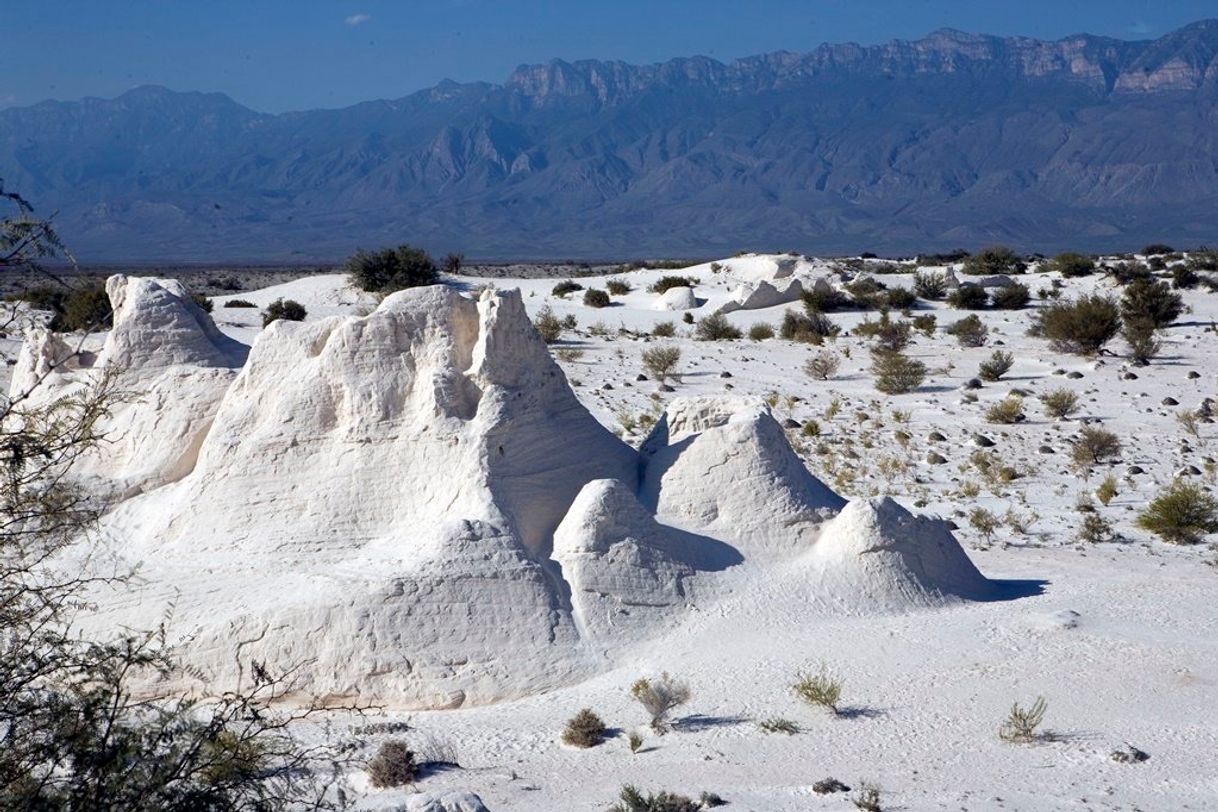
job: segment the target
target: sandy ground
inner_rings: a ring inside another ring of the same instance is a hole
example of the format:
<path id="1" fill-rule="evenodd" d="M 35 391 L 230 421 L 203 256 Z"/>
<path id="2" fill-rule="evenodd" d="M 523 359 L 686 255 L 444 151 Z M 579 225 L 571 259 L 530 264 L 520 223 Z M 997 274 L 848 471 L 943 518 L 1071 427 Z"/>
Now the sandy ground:
<path id="1" fill-rule="evenodd" d="M 546 306 L 579 324 L 552 348 L 584 404 L 603 422 L 637 445 L 645 431 L 623 432 L 621 423 L 655 414 L 669 397 L 726 392 L 770 396 L 779 418 L 820 425 L 818 438 L 793 427 L 789 436 L 811 471 L 846 496 L 889 493 L 911 509 L 955 520 L 958 537 L 986 576 L 1023 582 L 1025 598 L 909 612 L 827 616 L 808 611 L 798 581 L 776 571 L 718 604 L 701 607 L 678 630 L 641 648 L 632 660 L 584 684 L 490 707 L 423 713 L 375 713 L 362 721 L 334 715 L 331 729 L 359 741 L 365 754 L 391 736 L 449 744 L 461 766 L 428 774 L 413 791 L 367 789 L 361 772 L 351 776 L 368 808 L 396 808 L 409 793 L 459 789 L 476 792 L 493 810 L 604 810 L 626 783 L 690 794 L 717 792 L 736 810 L 852 809 L 848 794 L 816 795 L 811 784 L 831 776 L 857 788 L 861 780 L 879 786 L 884 810 L 1201 810 L 1218 808 L 1218 576 L 1213 548 L 1168 546 L 1133 527 L 1135 514 L 1186 465 L 1202 471 L 1193 478 L 1213 489 L 1218 426 L 1202 422 L 1199 438 L 1187 434 L 1176 413 L 1218 395 L 1215 348 L 1218 296 L 1201 288 L 1183 292 L 1191 311 L 1166 331 L 1164 353 L 1148 367 L 1130 367 L 1118 338 L 1098 360 L 1065 355 L 1024 334 L 1048 275 L 1028 275 L 1032 309 L 980 313 L 991 330 L 988 347 L 964 350 L 950 335 L 916 336 L 908 352 L 932 369 L 924 386 L 909 395 L 885 396 L 873 387 L 866 339 L 845 334 L 826 346 L 844 357 L 838 375 L 822 383 L 801 370 L 816 348 L 779 339 L 699 342 L 678 313 L 657 312 L 647 286 L 669 270 L 626 273 L 633 290 L 602 310 L 550 294 L 555 279 L 456 278 L 456 286 L 520 287 L 531 314 Z M 300 278 L 238 295 L 260 307 L 281 296 L 305 303 L 311 317 L 368 310 L 376 301 L 347 288 L 341 276 Z M 674 732 L 659 737 L 644 728 L 645 714 L 627 695 L 633 680 L 665 671 L 681 677 L 694 692 Z M 1099 420 L 1123 440 L 1121 459 L 1085 475 L 1070 467 L 1068 440 L 1085 420 Z M 724 301 L 736 278 L 764 273 L 767 257 L 724 260 L 730 271 L 715 273 L 705 264 L 680 273 L 696 277 L 700 319 Z M 789 688 L 797 671 L 823 663 L 845 681 L 842 715 L 800 705 Z M 1094 503 L 1122 539 L 1098 545 L 1078 542 L 1078 497 L 1094 491 L 1108 472 L 1116 476 L 1118 495 L 1106 506 Z M 1004 744 L 996 734 L 1013 701 L 1028 704 L 1039 695 L 1047 699 L 1046 738 L 1033 746 Z M 565 720 L 585 706 L 596 710 L 617 733 L 597 749 L 575 751 L 558 741 Z M 675 345 L 683 355 L 673 393 L 638 378 L 644 348 Z M 1012 371 L 967 403 L 960 387 L 997 346 L 1016 355 Z M 228 308 L 219 296 L 213 316 L 226 333 L 251 342 L 261 328 L 258 309 Z M 1049 421 L 1035 395 L 1061 386 L 1078 392 L 1083 406 L 1071 421 Z M 985 409 L 1015 388 L 1025 390 L 1027 421 L 1006 427 L 986 423 Z M 994 440 L 993 456 L 1021 474 L 1013 482 L 989 482 L 976 465 L 975 433 Z M 979 505 L 1006 519 L 991 541 L 970 528 L 966 515 Z M 786 306 L 730 314 L 742 330 L 762 321 L 776 326 Z M 369 735 L 345 731 L 373 721 L 407 721 L 406 733 Z M 1127 742 L 1151 754 L 1145 763 L 1117 764 L 1109 755 Z M 763 732 L 756 721 L 779 715 L 799 724 L 796 735 Z M 1099 276 L 1066 281 L 1066 294 L 1110 288 L 1111 283 Z M 918 312 L 937 315 L 940 328 L 967 314 L 923 301 Z M 677 337 L 658 340 L 646 335 L 658 321 L 675 322 Z M 846 331 L 868 316 L 850 311 L 831 316 Z M 646 737 L 642 751 L 631 754 L 625 734 L 637 730 Z M 888 285 L 910 285 L 909 276 L 883 276 Z M 926 462 L 930 450 L 947 457 L 946 465 Z M 589 276 L 579 283 L 602 288 L 604 279 Z"/>

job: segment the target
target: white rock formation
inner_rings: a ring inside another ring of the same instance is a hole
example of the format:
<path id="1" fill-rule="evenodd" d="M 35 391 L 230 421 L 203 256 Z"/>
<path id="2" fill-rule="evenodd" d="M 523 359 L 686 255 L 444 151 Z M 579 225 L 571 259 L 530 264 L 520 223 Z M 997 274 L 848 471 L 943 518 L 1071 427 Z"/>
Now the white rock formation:
<path id="1" fill-rule="evenodd" d="M 479 796 L 471 792 L 448 790 L 450 791 L 424 792 L 409 796 L 403 805 L 395 808 L 401 812 L 489 812 Z"/>
<path id="2" fill-rule="evenodd" d="M 806 547 L 814 535 L 816 526 L 836 513 L 846 502 L 811 475 L 792 450 L 781 427 L 760 400 L 711 398 L 674 398 L 640 449 L 644 462 L 640 499 L 660 520 L 734 542 L 746 558 L 788 556 Z"/>
<path id="3" fill-rule="evenodd" d="M 761 309 L 798 301 L 803 293 L 803 287 L 799 279 L 793 279 L 784 286 L 780 288 L 769 282 L 743 283 L 732 292 L 730 300 L 717 309 L 719 313 L 727 313 L 743 310 Z"/>
<path id="4" fill-rule="evenodd" d="M 589 666 L 568 612 L 563 610 L 545 567 L 554 531 L 584 483 L 602 477 L 637 482 L 637 456 L 582 408 L 528 320 L 519 293 L 486 293 L 478 303 L 442 286 L 394 293 L 367 317 L 335 317 L 312 323 L 275 322 L 257 340 L 245 367 L 224 398 L 192 473 L 174 486 L 124 504 L 109 525 L 130 556 L 146 561 L 144 576 L 161 589 L 179 591 L 174 625 L 194 635 L 190 659 L 221 677 L 232 676 L 234 640 L 258 638 L 244 650 L 251 657 L 281 663 L 308 660 L 305 671 L 314 691 L 392 697 L 398 704 L 436 706 L 522 695 L 569 679 Z"/>
<path id="5" fill-rule="evenodd" d="M 193 302 L 180 281 L 116 276 L 106 282 L 113 310 L 113 326 L 98 352 L 76 352 L 77 345 L 40 327 L 30 331 L 23 346 L 9 387 L 12 395 L 30 391 L 33 404 L 49 403 L 98 385 L 104 374 L 114 376 L 110 384 L 117 395 L 108 417 L 101 421 L 100 430 L 108 437 L 104 447 L 81 458 L 72 473 L 99 491 L 122 498 L 177 480 L 193 469 L 196 454 L 222 397 L 249 349 L 219 332 L 209 316 Z"/>
<path id="6" fill-rule="evenodd" d="M 932 605 L 955 599 L 983 600 L 995 596 L 995 588 L 976 568 L 942 521 L 913 515 L 889 497 L 853 500 L 826 526 L 808 556 L 819 577 L 815 581 L 818 600 L 839 604 L 853 610 L 873 611 L 878 608 L 899 609 L 911 606 Z"/>
<path id="7" fill-rule="evenodd" d="M 698 303 L 692 287 L 679 286 L 669 288 L 661 294 L 652 309 L 663 311 L 682 311 L 698 308 Z"/>

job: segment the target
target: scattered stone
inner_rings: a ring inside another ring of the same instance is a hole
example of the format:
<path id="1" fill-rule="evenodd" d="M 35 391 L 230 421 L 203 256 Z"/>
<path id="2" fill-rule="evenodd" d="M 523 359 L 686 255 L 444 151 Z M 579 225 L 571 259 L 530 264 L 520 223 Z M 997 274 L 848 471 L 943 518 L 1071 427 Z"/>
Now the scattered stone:
<path id="1" fill-rule="evenodd" d="M 1198 476 L 1202 473 L 1196 466 L 1190 465 L 1186 465 L 1177 472 L 1176 476 Z"/>
<path id="2" fill-rule="evenodd" d="M 636 382 L 644 382 L 648 380 L 647 376 L 641 373 L 635 377 Z"/>
<path id="3" fill-rule="evenodd" d="M 1039 448 L 1039 453 L 1044 454 L 1051 454 L 1055 453 L 1055 449 L 1048 445 L 1041 445 Z"/>
<path id="4" fill-rule="evenodd" d="M 947 442 L 947 437 L 938 431 L 932 431 L 928 436 L 928 440 L 932 442 Z"/>
<path id="5" fill-rule="evenodd" d="M 1174 406 L 1178 405 L 1178 401 L 1169 396 L 1164 398 L 1161 402 L 1162 405 L 1167 406 Z"/>
<path id="6" fill-rule="evenodd" d="M 614 390 L 613 384 L 609 383 L 605 383 L 602 388 L 602 389 L 606 391 L 610 391 Z"/>
<path id="7" fill-rule="evenodd" d="M 799 429 L 802 424 L 795 420 L 791 418 L 787 418 L 783 423 L 784 428 L 789 429 Z"/>
<path id="8" fill-rule="evenodd" d="M 979 378 L 971 378 L 965 382 L 964 387 L 966 389 L 980 389 L 983 385 Z"/>
<path id="9" fill-rule="evenodd" d="M 1138 380 L 1139 376 L 1132 372 L 1125 372 L 1122 377 L 1123 380 Z"/>
<path id="10" fill-rule="evenodd" d="M 926 460 L 928 464 L 935 465 L 940 465 L 945 464 L 949 461 L 945 457 L 935 452 L 932 451 L 927 454 Z"/>
<path id="11" fill-rule="evenodd" d="M 1078 371 L 1073 371 L 1066 373 L 1066 377 L 1073 380 L 1082 379 L 1084 376 L 1084 374 Z"/>
<path id="12" fill-rule="evenodd" d="M 675 389 L 670 385 L 661 383 L 657 390 L 661 392 L 670 393 L 675 392 Z"/>
<path id="13" fill-rule="evenodd" d="M 1187 378 L 1191 380 L 1195 380 L 1201 377 L 1199 373 L 1194 370 L 1190 370 L 1187 374 Z"/>
<path id="14" fill-rule="evenodd" d="M 732 373 L 726 371 L 721 372 L 719 377 L 725 379 L 731 378 L 733 377 Z"/>
<path id="15" fill-rule="evenodd" d="M 1134 476 L 1144 474 L 1144 469 L 1137 465 L 1130 465 L 1126 471 L 1127 475 Z"/>
<path id="16" fill-rule="evenodd" d="M 996 444 L 993 440 L 981 434 L 974 434 L 972 438 L 972 442 L 976 447 L 987 448 L 992 447 Z"/>

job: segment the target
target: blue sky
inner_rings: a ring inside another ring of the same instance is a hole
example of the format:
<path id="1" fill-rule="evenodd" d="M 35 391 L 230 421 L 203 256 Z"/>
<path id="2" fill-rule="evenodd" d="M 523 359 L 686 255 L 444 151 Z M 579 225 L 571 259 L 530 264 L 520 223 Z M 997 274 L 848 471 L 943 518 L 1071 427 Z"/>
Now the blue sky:
<path id="1" fill-rule="evenodd" d="M 702 53 L 723 60 L 776 50 L 806 51 L 823 42 L 880 42 L 895 38 L 915 38 L 939 27 L 1053 39 L 1082 31 L 1131 39 L 1149 39 L 1198 19 L 1218 15 L 1218 0 L 725 0 L 563 0 L 358 0 L 0 0 L 0 107 L 29 104 L 46 98 L 75 99 L 88 95 L 111 97 L 140 84 L 161 84 L 177 90 L 221 91 L 252 108 L 269 112 L 345 105 L 368 99 L 400 97 L 444 79 L 501 81 L 517 64 L 562 59 L 597 58 L 646 63 Z"/>

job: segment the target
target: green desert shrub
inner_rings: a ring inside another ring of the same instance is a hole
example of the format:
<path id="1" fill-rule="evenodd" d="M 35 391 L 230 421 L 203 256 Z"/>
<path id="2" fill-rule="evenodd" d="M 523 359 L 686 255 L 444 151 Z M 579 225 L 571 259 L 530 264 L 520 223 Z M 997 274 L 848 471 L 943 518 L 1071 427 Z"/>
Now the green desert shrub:
<path id="1" fill-rule="evenodd" d="M 1127 321 L 1149 321 L 1157 330 L 1165 327 L 1177 319 L 1183 311 L 1184 307 L 1181 295 L 1173 291 L 1166 283 L 1161 281 L 1137 280 L 1127 286 L 1121 301 L 1120 314 Z"/>
<path id="2" fill-rule="evenodd" d="M 921 385 L 925 378 L 927 370 L 925 364 L 897 352 L 873 351 L 872 356 L 872 371 L 876 389 L 887 394 L 901 394 L 911 392 Z"/>
<path id="3" fill-rule="evenodd" d="M 264 327 L 277 320 L 292 321 L 303 321 L 307 316 L 307 312 L 304 306 L 293 300 L 285 300 L 281 298 L 270 303 L 263 312 L 263 323 Z"/>
<path id="4" fill-rule="evenodd" d="M 841 360 L 839 355 L 827 350 L 822 350 L 817 352 L 805 362 L 804 369 L 809 376 L 817 380 L 827 380 L 839 370 Z"/>
<path id="5" fill-rule="evenodd" d="M 896 310 L 904 310 L 912 308 L 917 304 L 917 296 L 913 291 L 907 288 L 899 287 L 889 288 L 886 294 L 885 299 L 887 306 Z"/>
<path id="6" fill-rule="evenodd" d="M 1015 702 L 1005 721 L 999 727 L 999 737 L 1004 741 L 1012 743 L 1029 743 L 1036 740 L 1039 736 L 1037 729 L 1043 721 L 1047 708 L 1047 704 L 1043 697 L 1038 697 L 1032 705 L 1026 709 Z"/>
<path id="7" fill-rule="evenodd" d="M 991 405 L 986 414 L 987 422 L 998 424 L 1013 424 L 1024 420 L 1023 403 L 1022 398 L 1015 396 L 1008 396 Z"/>
<path id="8" fill-rule="evenodd" d="M 201 309 L 205 312 L 211 314 L 214 309 L 214 302 L 206 296 L 200 293 L 191 293 L 191 300 Z"/>
<path id="9" fill-rule="evenodd" d="M 1137 527 L 1159 536 L 1165 541 L 1178 544 L 1193 544 L 1198 542 L 1207 534 L 1218 532 L 1218 501 L 1202 486 L 1177 480 L 1153 500 L 1136 518 Z"/>
<path id="10" fill-rule="evenodd" d="M 742 338 L 742 332 L 730 323 L 724 315 L 719 313 L 715 313 L 707 316 L 698 321 L 695 330 L 695 339 L 706 341 L 731 340 Z"/>
<path id="11" fill-rule="evenodd" d="M 1116 280 L 1118 284 L 1123 286 L 1136 281 L 1150 281 L 1153 277 L 1151 270 L 1147 265 L 1139 262 L 1122 262 L 1106 268 L 1106 273 Z"/>
<path id="12" fill-rule="evenodd" d="M 1112 432 L 1097 426 L 1084 426 L 1080 431 L 1078 437 L 1074 439 L 1071 453 L 1072 461 L 1079 467 L 1088 468 L 1094 465 L 1115 459 L 1120 453 L 1122 447 L 1118 436 Z"/>
<path id="13" fill-rule="evenodd" d="M 675 326 L 673 322 L 667 321 L 669 322 L 659 322 L 652 328 L 652 335 L 658 337 L 673 337 L 675 334 Z"/>
<path id="14" fill-rule="evenodd" d="M 851 300 L 845 294 L 834 289 L 820 289 L 814 288 L 804 291 L 801 297 L 805 310 L 808 314 L 819 313 L 827 313 L 843 309 L 849 306 Z"/>
<path id="15" fill-rule="evenodd" d="M 826 338 L 835 336 L 840 332 L 840 328 L 827 316 L 818 311 L 810 311 L 805 314 L 801 314 L 795 311 L 789 310 L 784 313 L 779 330 L 779 335 L 784 339 L 819 345 Z"/>
<path id="16" fill-rule="evenodd" d="M 551 292 L 553 296 L 560 297 L 564 297 L 570 294 L 584 289 L 582 285 L 571 280 L 563 280 L 554 285 Z"/>
<path id="17" fill-rule="evenodd" d="M 666 275 L 661 277 L 649 287 L 649 291 L 653 293 L 661 294 L 674 287 L 694 287 L 696 281 L 693 278 L 675 275 Z"/>
<path id="18" fill-rule="evenodd" d="M 55 313 L 49 325 L 52 330 L 63 332 L 102 330 L 112 327 L 112 311 L 110 301 L 103 284 L 98 283 L 75 289 L 67 293 L 62 303 L 62 310 Z"/>
<path id="19" fill-rule="evenodd" d="M 533 321 L 534 326 L 538 333 L 548 345 L 559 340 L 563 331 L 563 324 L 555 315 L 550 306 L 546 305 L 539 309 Z"/>
<path id="20" fill-rule="evenodd" d="M 964 347 L 979 347 L 985 345 L 988 335 L 988 328 L 976 314 L 972 314 L 946 327 L 945 332 L 957 338 L 959 344 Z"/>
<path id="21" fill-rule="evenodd" d="M 1154 324 L 1150 319 L 1143 318 L 1125 319 L 1121 332 L 1122 337 L 1128 346 L 1131 361 L 1138 365 L 1146 365 L 1159 354 L 1162 348 L 1162 343 L 1158 338 L 1158 332 Z"/>
<path id="22" fill-rule="evenodd" d="M 1022 309 L 1027 305 L 1030 298 L 1029 288 L 1019 283 L 1013 284 L 996 289 L 991 298 L 992 306 L 997 309 L 1011 310 Z"/>
<path id="23" fill-rule="evenodd" d="M 775 331 L 772 325 L 763 322 L 754 324 L 749 329 L 748 336 L 751 340 L 758 341 L 769 339 L 774 337 Z"/>
<path id="24" fill-rule="evenodd" d="M 886 304 L 887 290 L 885 285 L 870 277 L 861 277 L 843 286 L 855 306 L 862 309 L 877 309 Z"/>
<path id="25" fill-rule="evenodd" d="M 988 359 L 980 364 L 979 371 L 979 377 L 983 380 L 989 382 L 996 382 L 1013 367 L 1014 359 L 1010 352 L 995 350 Z"/>
<path id="26" fill-rule="evenodd" d="M 1084 355 L 1093 355 L 1117 334 L 1121 326 L 1120 312 L 1117 303 L 1110 297 L 1098 294 L 1082 295 L 1073 301 L 1060 301 L 1047 305 L 1038 312 L 1033 323 L 1033 334 L 1043 336 L 1059 351 Z"/>
<path id="27" fill-rule="evenodd" d="M 1067 278 L 1075 278 L 1088 276 L 1095 272 L 1095 262 L 1091 257 L 1071 252 L 1065 252 L 1059 254 L 1047 263 L 1046 270 L 1055 271 Z"/>
<path id="28" fill-rule="evenodd" d="M 692 693 L 686 683 L 665 672 L 657 679 L 641 678 L 631 685 L 630 694 L 649 714 L 651 727 L 658 733 L 667 732 L 670 728 L 669 716 L 673 710 L 687 703 Z"/>
<path id="29" fill-rule="evenodd" d="M 935 333 L 937 322 L 936 316 L 929 314 L 922 314 L 912 318 L 912 327 L 929 338 Z"/>
<path id="30" fill-rule="evenodd" d="M 372 787 L 383 788 L 406 786 L 413 783 L 418 773 L 418 766 L 415 760 L 415 755 L 406 742 L 398 739 L 393 739 L 383 742 L 366 767 Z"/>
<path id="31" fill-rule="evenodd" d="M 968 257 L 964 262 L 962 269 L 964 273 L 972 275 L 990 275 L 1022 273 L 1025 269 L 1024 263 L 1014 251 L 1005 246 L 998 245 L 986 248 Z"/>
<path id="32" fill-rule="evenodd" d="M 817 671 L 803 671 L 798 674 L 795 682 L 792 686 L 792 690 L 799 699 L 811 705 L 823 707 L 836 714 L 839 706 L 843 684 L 842 680 L 831 674 L 826 666 L 822 664 Z"/>
<path id="33" fill-rule="evenodd" d="M 662 382 L 672 375 L 681 357 L 680 351 L 677 347 L 669 346 L 662 346 L 644 350 L 642 354 L 642 360 L 644 367 L 653 378 Z"/>
<path id="34" fill-rule="evenodd" d="M 947 295 L 947 278 L 942 272 L 918 271 L 914 273 L 914 292 L 918 297 L 929 300 L 941 300 Z"/>
<path id="35" fill-rule="evenodd" d="M 1192 263 L 1177 264 L 1171 269 L 1172 287 L 1178 290 L 1185 289 L 1194 289 L 1200 283 L 1201 279 Z"/>
<path id="36" fill-rule="evenodd" d="M 606 281 L 605 286 L 609 294 L 616 296 L 626 295 L 632 291 L 632 287 L 626 280 L 620 279 L 610 279 Z"/>
<path id="37" fill-rule="evenodd" d="M 956 288 L 948 295 L 947 302 L 953 309 L 973 310 L 985 309 L 989 301 L 989 295 L 985 289 L 979 285 L 968 283 L 963 283 Z"/>
<path id="38" fill-rule="evenodd" d="M 233 299 L 226 302 L 222 307 L 229 308 L 255 308 L 256 306 L 254 303 L 247 300 L 239 299 Z"/>
<path id="39" fill-rule="evenodd" d="M 1041 399 L 1047 416 L 1054 419 L 1066 419 L 1078 409 L 1079 399 L 1076 393 L 1068 389 L 1061 388 L 1042 395 Z"/>
<path id="40" fill-rule="evenodd" d="M 1147 245 L 1142 249 L 1141 254 L 1145 256 L 1152 256 L 1165 255 L 1174 253 L 1174 249 L 1170 246 L 1165 244 L 1156 243 Z"/>
<path id="41" fill-rule="evenodd" d="M 562 741 L 569 745 L 581 748 L 588 748 L 596 746 L 602 743 L 605 737 L 607 728 L 601 718 L 590 709 L 585 708 L 568 720 L 562 734 Z"/>
<path id="42" fill-rule="evenodd" d="M 583 305 L 594 308 L 602 308 L 607 307 L 612 303 L 609 294 L 602 290 L 590 288 L 585 291 L 583 298 Z"/>
<path id="43" fill-rule="evenodd" d="M 700 803 L 695 801 L 688 797 L 663 791 L 658 793 L 645 795 L 632 785 L 626 785 L 620 790 L 618 803 L 611 807 L 609 812 L 699 812 L 704 806 Z"/>
<path id="44" fill-rule="evenodd" d="M 438 274 L 438 269 L 434 261 L 426 251 L 403 243 L 395 248 L 385 248 L 372 252 L 359 250 L 345 262 L 344 269 L 355 286 L 366 291 L 388 293 L 407 288 L 435 284 Z"/>

